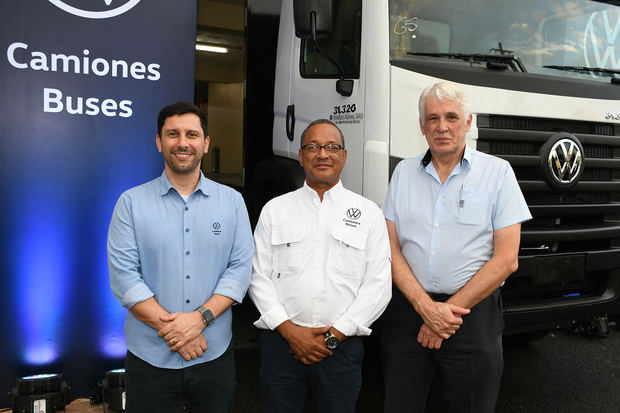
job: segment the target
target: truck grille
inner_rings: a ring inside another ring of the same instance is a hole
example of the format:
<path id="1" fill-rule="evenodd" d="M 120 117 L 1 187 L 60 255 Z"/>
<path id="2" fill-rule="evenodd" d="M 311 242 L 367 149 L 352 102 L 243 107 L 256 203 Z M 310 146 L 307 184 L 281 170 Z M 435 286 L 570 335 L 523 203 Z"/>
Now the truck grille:
<path id="1" fill-rule="evenodd" d="M 620 125 L 601 123 L 564 120 L 488 115 L 477 115 L 478 131 L 477 149 L 507 160 L 511 164 L 533 216 L 534 220 L 524 225 L 525 241 L 546 241 L 544 238 L 533 240 L 527 234 L 527 229 L 539 227 L 541 223 L 536 219 L 543 217 L 555 219 L 553 227 L 548 231 L 556 232 L 564 229 L 587 228 L 596 229 L 602 226 L 617 226 L 620 238 Z M 566 132 L 572 134 L 582 143 L 584 151 L 584 171 L 577 185 L 567 189 L 556 189 L 545 182 L 543 170 L 546 166 L 540 152 L 543 145 L 552 135 L 559 132 Z M 593 210 L 587 206 L 595 207 L 599 212 L 595 214 L 598 218 L 593 222 Z M 580 215 L 583 219 L 583 225 L 579 225 Z M 563 219 L 570 217 L 569 221 L 563 224 Z"/>
<path id="2" fill-rule="evenodd" d="M 602 296 L 610 284 L 610 278 L 620 266 L 620 125 L 611 123 L 490 115 L 477 115 L 478 136 L 477 150 L 505 159 L 511 164 L 534 219 L 522 225 L 522 232 L 519 270 L 510 277 L 502 290 L 508 308 L 520 308 L 519 302 L 511 302 L 511 296 L 522 301 L 522 307 L 526 308 L 539 300 L 552 300 L 557 296 L 557 306 L 566 305 L 567 299 L 557 292 L 572 292 L 590 297 Z M 546 154 L 541 154 L 541 149 L 547 140 L 559 132 L 569 133 L 578 139 L 583 146 L 584 170 L 577 184 L 569 188 L 558 189 L 546 183 L 544 171 Z M 582 275 L 573 272 L 570 282 L 565 282 L 559 277 L 547 284 L 536 279 L 538 271 L 535 262 L 540 262 L 541 257 L 561 257 L 567 255 L 580 255 L 584 257 Z M 595 258 L 606 257 L 597 265 Z M 536 298 L 525 296 L 535 291 Z"/>

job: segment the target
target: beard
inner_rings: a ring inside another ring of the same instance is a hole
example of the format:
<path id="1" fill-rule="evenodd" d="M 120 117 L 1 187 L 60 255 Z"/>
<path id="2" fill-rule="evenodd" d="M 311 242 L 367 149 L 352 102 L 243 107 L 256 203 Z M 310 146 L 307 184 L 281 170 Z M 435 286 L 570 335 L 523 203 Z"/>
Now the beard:
<path id="1" fill-rule="evenodd" d="M 168 166 L 171 171 L 177 174 L 190 174 L 194 172 L 200 165 L 202 157 L 197 156 L 197 152 L 192 151 L 188 153 L 194 157 L 190 160 L 186 161 L 180 161 L 176 159 L 174 153 L 170 153 L 164 156 L 166 165 Z"/>

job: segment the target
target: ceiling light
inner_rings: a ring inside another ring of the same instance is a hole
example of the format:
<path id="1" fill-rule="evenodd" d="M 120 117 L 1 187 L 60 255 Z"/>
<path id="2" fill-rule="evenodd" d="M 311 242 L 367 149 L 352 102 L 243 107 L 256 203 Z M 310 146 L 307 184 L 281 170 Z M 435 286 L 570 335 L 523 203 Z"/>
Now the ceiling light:
<path id="1" fill-rule="evenodd" d="M 204 51 L 218 53 L 228 53 L 228 49 L 223 47 L 214 46 L 202 44 L 196 44 L 195 49 L 199 51 Z"/>

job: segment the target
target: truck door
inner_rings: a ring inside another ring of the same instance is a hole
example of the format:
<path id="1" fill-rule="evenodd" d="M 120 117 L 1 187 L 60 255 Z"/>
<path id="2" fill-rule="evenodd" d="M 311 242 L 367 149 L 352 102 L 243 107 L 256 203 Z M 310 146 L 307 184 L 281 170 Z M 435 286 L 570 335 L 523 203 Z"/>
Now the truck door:
<path id="1" fill-rule="evenodd" d="M 349 189 L 362 194 L 363 156 L 363 132 L 364 92 L 360 73 L 362 10 L 362 0 L 332 0 L 332 28 L 327 38 L 319 39 L 318 43 L 321 50 L 339 63 L 343 73 L 340 73 L 336 66 L 316 51 L 312 39 L 301 39 L 295 36 L 292 0 L 285 0 L 282 9 L 279 38 L 274 101 L 274 153 L 296 159 L 302 131 L 312 121 L 320 118 L 329 119 L 340 127 L 345 138 L 345 146 L 348 152 L 347 164 L 342 175 L 343 184 Z M 353 89 L 350 96 L 344 96 L 336 90 L 336 81 L 342 77 L 353 81 Z"/>

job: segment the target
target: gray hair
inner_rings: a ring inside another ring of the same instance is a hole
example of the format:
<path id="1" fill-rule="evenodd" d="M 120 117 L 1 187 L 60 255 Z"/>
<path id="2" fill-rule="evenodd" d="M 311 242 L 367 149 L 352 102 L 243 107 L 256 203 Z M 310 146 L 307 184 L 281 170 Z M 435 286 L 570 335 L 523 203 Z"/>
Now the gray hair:
<path id="1" fill-rule="evenodd" d="M 447 81 L 443 81 L 434 84 L 426 88 L 421 94 L 419 100 L 419 118 L 423 125 L 424 123 L 425 105 L 427 97 L 434 96 L 441 102 L 445 99 L 454 102 L 459 102 L 466 118 L 470 115 L 467 96 L 465 92 L 458 84 Z"/>
<path id="2" fill-rule="evenodd" d="M 325 119 L 317 119 L 309 124 L 304 130 L 301 135 L 300 143 L 300 147 L 303 144 L 307 131 L 312 127 L 319 124 L 327 124 L 331 125 L 336 128 L 340 136 L 342 143 L 342 147 L 345 148 L 345 140 L 342 132 L 338 126 L 336 124 L 329 120 Z"/>

